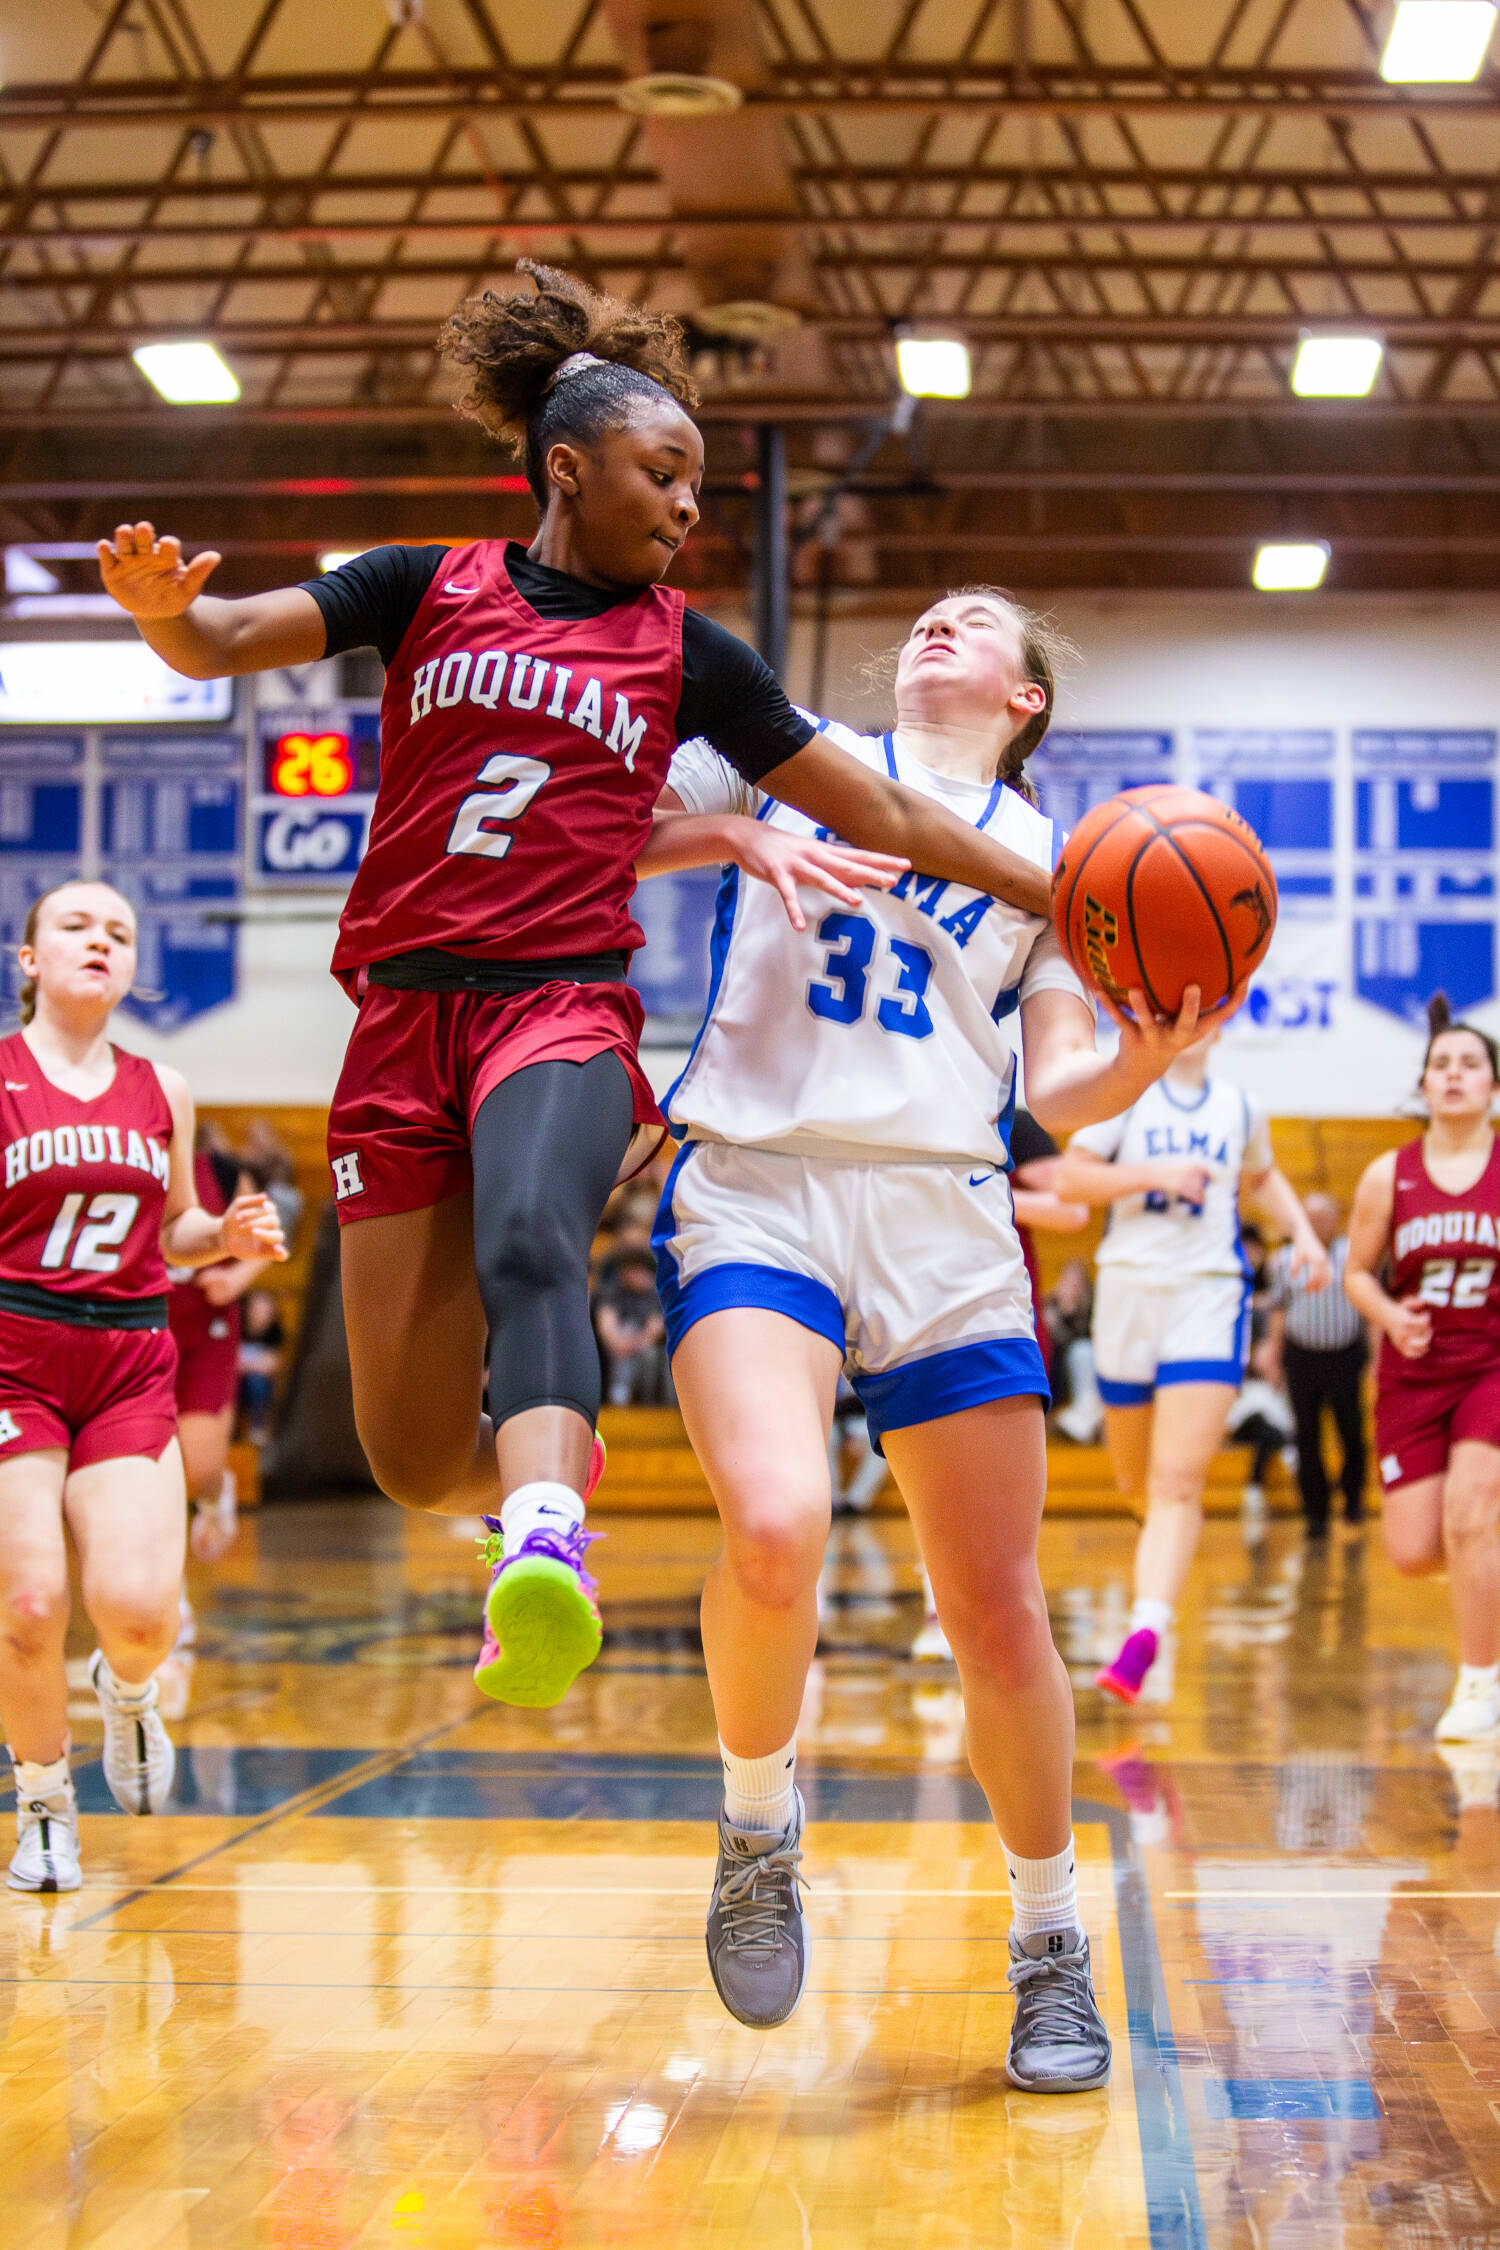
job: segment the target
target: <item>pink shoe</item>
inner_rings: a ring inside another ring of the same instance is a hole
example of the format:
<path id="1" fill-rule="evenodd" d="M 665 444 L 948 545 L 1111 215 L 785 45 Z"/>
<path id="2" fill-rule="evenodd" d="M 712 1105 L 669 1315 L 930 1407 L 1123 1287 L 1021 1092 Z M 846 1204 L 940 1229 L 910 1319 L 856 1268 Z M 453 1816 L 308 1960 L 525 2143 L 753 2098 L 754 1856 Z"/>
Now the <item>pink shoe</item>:
<path id="1" fill-rule="evenodd" d="M 1133 1705 L 1138 1701 L 1146 1676 L 1158 1653 L 1158 1635 L 1148 1627 L 1130 1633 L 1114 1661 L 1096 1674 L 1096 1686 L 1127 1705 Z"/>
<path id="2" fill-rule="evenodd" d="M 594 1435 L 591 1456 L 584 1489 L 583 1497 L 586 1506 L 600 1484 L 607 1465 L 607 1450 L 602 1436 L 596 1431 Z"/>

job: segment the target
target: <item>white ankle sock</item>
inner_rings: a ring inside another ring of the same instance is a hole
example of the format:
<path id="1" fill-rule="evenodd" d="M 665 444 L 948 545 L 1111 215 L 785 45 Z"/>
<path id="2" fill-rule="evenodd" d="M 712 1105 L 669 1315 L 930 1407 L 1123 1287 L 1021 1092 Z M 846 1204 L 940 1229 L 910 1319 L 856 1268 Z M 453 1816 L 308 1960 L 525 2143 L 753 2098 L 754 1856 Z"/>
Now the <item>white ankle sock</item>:
<path id="1" fill-rule="evenodd" d="M 1013 1930 L 1022 1939 L 1044 1931 L 1070 1930 L 1079 1927 L 1073 1841 L 1057 1855 L 1040 1859 L 1024 1859 L 1002 1843 L 1013 1904 Z"/>
<path id="2" fill-rule="evenodd" d="M 1173 1608 L 1170 1603 L 1149 1597 L 1136 1598 L 1130 1617 L 1130 1632 L 1146 1629 L 1155 1632 L 1159 1640 L 1164 1637 L 1173 1620 Z"/>
<path id="3" fill-rule="evenodd" d="M 58 1759 L 47 1763 L 13 1759 L 17 1803 L 50 1800 L 67 1794 L 70 1786 L 70 1769 L 68 1753 L 64 1752 Z"/>
<path id="4" fill-rule="evenodd" d="M 731 1825 L 760 1832 L 783 1833 L 793 1820 L 796 1749 L 795 1739 L 779 1751 L 758 1758 L 739 1757 L 719 1743 L 725 1779 L 725 1810 Z"/>
<path id="5" fill-rule="evenodd" d="M 505 1499 L 500 1512 L 503 1537 L 503 1553 L 508 1557 L 514 1555 L 533 1532 L 543 1530 L 562 1535 L 582 1524 L 585 1511 L 581 1495 L 562 1483 L 539 1481 L 520 1486 Z"/>
<path id="6" fill-rule="evenodd" d="M 1500 1663 L 1482 1667 L 1460 1663 L 1455 1694 L 1466 1696 L 1480 1694 L 1500 1686 Z"/>

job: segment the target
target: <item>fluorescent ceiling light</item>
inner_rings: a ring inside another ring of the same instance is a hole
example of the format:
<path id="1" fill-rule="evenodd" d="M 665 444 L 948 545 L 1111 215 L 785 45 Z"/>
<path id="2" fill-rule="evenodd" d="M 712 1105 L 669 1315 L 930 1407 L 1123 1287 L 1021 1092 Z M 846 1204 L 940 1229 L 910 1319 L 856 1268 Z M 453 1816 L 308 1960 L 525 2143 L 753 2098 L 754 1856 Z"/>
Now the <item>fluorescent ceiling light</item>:
<path id="1" fill-rule="evenodd" d="M 1326 542 L 1264 543 L 1256 552 L 1252 575 L 1254 587 L 1262 591 L 1302 591 L 1315 589 L 1322 584 L 1331 551 Z"/>
<path id="2" fill-rule="evenodd" d="M 1400 0 L 1380 66 L 1382 78 L 1393 83 L 1471 82 L 1479 72 L 1494 25 L 1496 10 L 1493 0 Z"/>
<path id="3" fill-rule="evenodd" d="M 241 397 L 239 381 L 211 343 L 204 341 L 185 341 L 141 346 L 131 356 L 162 397 L 171 403 L 232 403 Z"/>
<path id="4" fill-rule="evenodd" d="M 1291 388 L 1300 397 L 1365 397 L 1371 392 L 1383 354 L 1383 346 L 1377 338 L 1355 335 L 1304 336 L 1299 345 L 1291 373 Z"/>
<path id="5" fill-rule="evenodd" d="M 367 550 L 330 550 L 319 554 L 318 563 L 321 573 L 329 573 L 356 559 Z"/>
<path id="6" fill-rule="evenodd" d="M 899 377 L 905 392 L 914 397 L 964 398 L 969 395 L 971 384 L 970 356 L 967 345 L 960 339 L 904 336 L 897 339 L 895 350 Z"/>

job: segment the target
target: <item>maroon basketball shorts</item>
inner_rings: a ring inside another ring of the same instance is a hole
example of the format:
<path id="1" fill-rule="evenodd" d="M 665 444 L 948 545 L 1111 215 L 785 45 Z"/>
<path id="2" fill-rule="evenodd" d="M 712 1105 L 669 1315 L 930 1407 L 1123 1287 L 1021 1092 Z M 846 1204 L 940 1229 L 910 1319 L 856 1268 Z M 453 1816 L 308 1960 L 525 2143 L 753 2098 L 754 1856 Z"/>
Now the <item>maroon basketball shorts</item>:
<path id="1" fill-rule="evenodd" d="M 169 1293 L 169 1328 L 177 1348 L 176 1404 L 179 1414 L 194 1413 L 218 1415 L 234 1404 L 238 1381 L 240 1305 L 214 1306 L 195 1283 L 173 1285 Z"/>
<path id="2" fill-rule="evenodd" d="M 55 1447 L 67 1452 L 72 1470 L 128 1455 L 158 1458 L 177 1432 L 175 1387 L 176 1349 L 168 1330 L 122 1330 L 75 1326 L 0 1310 L 0 1460 Z"/>
<path id="3" fill-rule="evenodd" d="M 644 1012 L 637 994 L 625 984 L 558 982 L 519 994 L 409 991 L 369 984 L 361 1000 L 329 1116 L 328 1147 L 340 1223 L 426 1208 L 472 1187 L 471 1137 L 474 1120 L 487 1095 L 516 1072 L 547 1061 L 585 1062 L 604 1052 L 618 1053 L 631 1081 L 638 1140 L 643 1127 L 656 1136 L 637 1152 L 644 1164 L 666 1129 L 637 1053 Z"/>
<path id="4" fill-rule="evenodd" d="M 1383 1351 L 1376 1396 L 1375 1423 L 1377 1453 L 1383 1486 L 1389 1491 L 1445 1472 L 1453 1445 L 1471 1440 L 1500 1447 L 1500 1367 L 1423 1380 L 1415 1373 L 1422 1363 L 1401 1361 L 1393 1372 L 1389 1355 Z"/>

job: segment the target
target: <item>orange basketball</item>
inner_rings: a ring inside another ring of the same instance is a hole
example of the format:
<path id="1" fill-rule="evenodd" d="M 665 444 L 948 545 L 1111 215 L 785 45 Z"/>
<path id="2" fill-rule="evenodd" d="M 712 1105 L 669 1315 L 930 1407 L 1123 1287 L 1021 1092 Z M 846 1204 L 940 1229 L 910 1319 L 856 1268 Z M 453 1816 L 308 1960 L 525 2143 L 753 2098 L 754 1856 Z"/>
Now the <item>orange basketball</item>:
<path id="1" fill-rule="evenodd" d="M 1139 989 L 1157 1014 L 1176 1015 L 1186 985 L 1198 984 L 1204 1013 L 1217 1009 L 1263 959 L 1275 929 L 1277 885 L 1259 838 L 1240 815 L 1204 793 L 1165 783 L 1130 789 L 1090 809 L 1069 836 L 1053 878 L 1053 917 L 1062 944 L 1079 974 L 1128 1012 L 1128 991 Z"/>

